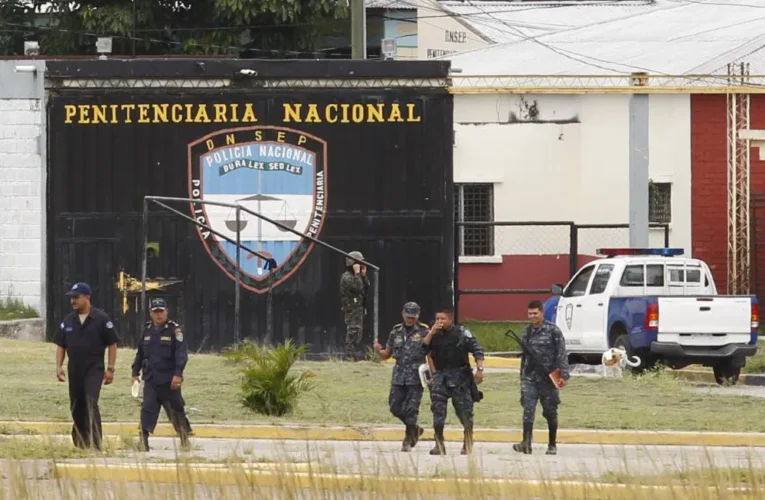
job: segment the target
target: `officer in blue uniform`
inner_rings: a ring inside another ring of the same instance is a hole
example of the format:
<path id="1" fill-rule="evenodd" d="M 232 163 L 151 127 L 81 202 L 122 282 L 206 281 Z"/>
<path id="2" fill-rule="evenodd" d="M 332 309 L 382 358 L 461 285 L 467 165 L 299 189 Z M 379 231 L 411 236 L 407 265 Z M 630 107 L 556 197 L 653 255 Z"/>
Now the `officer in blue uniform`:
<path id="1" fill-rule="evenodd" d="M 185 412 L 181 389 L 183 374 L 188 358 L 188 350 L 180 325 L 173 321 L 168 320 L 167 304 L 164 298 L 156 297 L 150 300 L 151 321 L 145 324 L 132 367 L 132 378 L 131 383 L 136 381 L 139 374 L 143 369 L 144 390 L 140 421 L 141 439 L 144 450 L 149 452 L 148 437 L 155 429 L 159 416 L 160 406 L 164 407 L 169 419 L 180 438 L 182 447 L 189 448 L 188 438 L 192 431 Z"/>
<path id="2" fill-rule="evenodd" d="M 92 447 L 101 451 L 102 443 L 102 426 L 99 405 L 101 387 L 112 383 L 115 370 L 118 336 L 114 326 L 108 315 L 103 310 L 92 307 L 90 299 L 93 291 L 87 283 L 75 283 L 67 293 L 69 297 L 73 311 L 64 318 L 55 333 L 53 341 L 57 345 L 56 364 L 57 377 L 60 382 L 64 382 L 68 373 L 71 414 L 73 418 L 72 438 L 75 446 L 82 448 Z M 63 361 L 68 355 L 67 373 L 63 372 Z M 108 368 L 104 366 L 104 355 L 108 348 Z"/>

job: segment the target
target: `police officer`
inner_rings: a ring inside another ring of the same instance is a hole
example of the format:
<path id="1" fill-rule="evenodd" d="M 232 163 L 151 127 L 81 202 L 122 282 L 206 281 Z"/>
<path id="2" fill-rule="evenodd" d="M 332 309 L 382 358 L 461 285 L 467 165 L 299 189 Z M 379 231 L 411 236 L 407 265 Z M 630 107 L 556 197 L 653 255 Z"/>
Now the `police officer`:
<path id="1" fill-rule="evenodd" d="M 548 422 L 549 435 L 547 455 L 557 455 L 556 441 L 558 425 L 559 387 L 563 387 L 570 376 L 565 340 L 561 331 L 556 325 L 544 320 L 543 305 L 541 301 L 535 300 L 529 303 L 527 313 L 530 323 L 525 329 L 521 341 L 524 345 L 521 361 L 521 403 L 523 407 L 523 442 L 512 445 L 514 450 L 526 454 L 532 454 L 532 433 L 537 403 L 541 401 L 544 417 Z M 556 387 L 548 374 L 556 369 L 560 369 L 561 379 L 560 386 Z"/>
<path id="2" fill-rule="evenodd" d="M 102 447 L 102 426 L 100 412 L 98 403 L 102 384 L 107 385 L 112 383 L 115 370 L 118 336 L 110 317 L 102 310 L 91 306 L 90 298 L 93 292 L 87 283 L 75 283 L 67 293 L 69 297 L 73 311 L 64 318 L 54 336 L 54 342 L 57 346 L 56 361 L 57 379 L 63 383 L 66 378 L 63 368 L 63 361 L 67 354 L 69 358 L 67 369 L 69 380 L 69 392 L 71 413 L 73 418 L 72 438 L 74 445 L 80 448 L 92 447 L 100 451 Z M 104 370 L 104 354 L 108 347 L 108 368 Z"/>
<path id="3" fill-rule="evenodd" d="M 366 266 L 346 257 L 346 269 L 340 279 L 340 290 L 341 304 L 346 327 L 345 353 L 347 358 L 351 358 L 357 361 L 363 358 L 360 353 L 360 344 L 363 334 L 364 315 L 367 293 L 370 282 L 366 275 L 367 271 Z M 364 260 L 364 256 L 358 251 L 353 251 L 348 254 L 355 258 Z"/>
<path id="4" fill-rule="evenodd" d="M 420 307 L 416 302 L 407 302 L 403 307 L 402 314 L 403 322 L 395 325 L 389 335 L 385 349 L 376 341 L 373 347 L 383 360 L 393 357 L 396 361 L 393 371 L 389 402 L 389 409 L 392 414 L 404 423 L 406 427 L 405 436 L 402 446 L 402 452 L 409 452 L 417 443 L 424 430 L 417 423 L 422 396 L 424 391 L 419 378 L 419 366 L 426 362 L 426 357 L 422 350 L 421 344 L 428 331 L 427 324 L 419 323 Z"/>
<path id="5" fill-rule="evenodd" d="M 145 324 L 132 367 L 132 383 L 136 381 L 143 368 L 144 389 L 140 423 L 142 445 L 145 450 L 149 452 L 148 437 L 155 429 L 159 417 L 160 405 L 164 407 L 170 421 L 181 440 L 181 446 L 185 448 L 189 446 L 188 438 L 192 431 L 185 412 L 181 389 L 183 374 L 188 358 L 188 350 L 180 325 L 173 321 L 168 320 L 167 304 L 164 298 L 156 297 L 150 300 L 151 320 Z"/>
<path id="6" fill-rule="evenodd" d="M 431 356 L 435 369 L 434 379 L 431 388 L 431 408 L 433 415 L 436 446 L 430 451 L 430 455 L 445 455 L 445 447 L 443 434 L 446 417 L 447 400 L 451 398 L 455 411 L 464 429 L 464 440 L 461 455 L 472 453 L 473 437 L 473 404 L 483 398 L 476 385 L 483 381 L 483 370 L 484 354 L 482 346 L 469 330 L 462 326 L 453 324 L 454 313 L 452 308 L 444 307 L 437 311 L 434 324 L 423 341 L 422 345 L 423 353 Z M 475 376 L 471 370 L 468 353 L 472 353 L 477 365 Z"/>

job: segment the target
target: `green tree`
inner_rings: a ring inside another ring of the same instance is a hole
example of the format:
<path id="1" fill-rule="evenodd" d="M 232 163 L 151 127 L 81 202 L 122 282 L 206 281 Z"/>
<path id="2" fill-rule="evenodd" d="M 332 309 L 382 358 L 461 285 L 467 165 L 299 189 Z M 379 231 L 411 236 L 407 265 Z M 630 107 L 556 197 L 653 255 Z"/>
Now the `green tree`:
<path id="1" fill-rule="evenodd" d="M 33 10 L 31 5 L 27 2 L 12 0 L 0 1 L 0 55 L 6 56 L 23 54 L 23 43 L 27 35 L 31 34 L 31 27 L 33 19 Z"/>
<path id="2" fill-rule="evenodd" d="M 15 13 L 16 24 L 28 26 L 38 35 L 42 53 L 52 55 L 87 54 L 95 53 L 95 39 L 99 36 L 113 36 L 112 53 L 116 55 L 161 55 L 180 54 L 231 55 L 243 57 L 283 57 L 291 52 L 307 54 L 315 50 L 318 30 L 334 23 L 340 26 L 348 23 L 340 22 L 348 17 L 347 0 L 182 0 L 89 0 L 76 4 L 68 0 L 54 0 L 49 2 L 52 13 L 33 27 L 31 22 L 22 20 L 20 13 Z"/>

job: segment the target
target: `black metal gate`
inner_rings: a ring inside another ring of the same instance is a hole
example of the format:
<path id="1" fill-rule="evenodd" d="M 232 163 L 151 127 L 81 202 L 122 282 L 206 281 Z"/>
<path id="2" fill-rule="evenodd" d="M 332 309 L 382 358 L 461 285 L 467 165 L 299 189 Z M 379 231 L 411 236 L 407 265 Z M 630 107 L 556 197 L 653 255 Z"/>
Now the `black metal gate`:
<path id="1" fill-rule="evenodd" d="M 429 315 L 438 304 L 452 303 L 453 238 L 452 187 L 452 98 L 447 89 L 448 62 L 253 61 L 249 60 L 105 61 L 52 61 L 48 63 L 49 192 L 48 205 L 49 332 L 69 306 L 63 293 L 73 281 L 85 280 L 94 287 L 94 304 L 109 310 L 126 340 L 134 339 L 142 319 L 139 303 L 142 255 L 147 252 L 147 293 L 168 296 L 174 317 L 182 321 L 191 348 L 219 349 L 235 339 L 235 296 L 231 259 L 222 243 L 211 244 L 195 227 L 178 217 L 153 213 L 148 228 L 148 245 L 142 249 L 141 224 L 143 199 L 147 195 L 193 199 L 202 171 L 223 174 L 240 164 L 203 165 L 204 154 L 243 144 L 287 144 L 296 151 L 305 147 L 304 138 L 314 137 L 327 146 L 308 151 L 325 162 L 322 193 L 317 193 L 319 163 L 312 164 L 308 233 L 344 251 L 361 250 L 367 260 L 385 270 L 380 277 L 380 340 L 399 319 L 402 303 L 417 300 Z M 267 339 L 267 297 L 254 270 L 243 284 L 240 309 L 244 337 L 277 343 L 287 338 L 310 345 L 312 352 L 333 352 L 342 345 L 344 333 L 338 290 L 345 259 L 326 249 L 298 244 L 298 249 L 278 260 L 283 279 L 273 289 L 273 334 Z M 289 175 L 301 175 L 294 157 L 269 162 L 267 168 Z M 215 218 L 188 205 L 184 210 L 189 216 Z M 365 327 L 365 340 L 371 344 L 372 314 Z M 241 68 L 252 69 L 257 77 L 243 77 Z M 321 222 L 311 226 L 320 205 Z M 265 169 L 248 162 L 246 169 Z M 253 269 L 255 261 L 242 261 Z"/>

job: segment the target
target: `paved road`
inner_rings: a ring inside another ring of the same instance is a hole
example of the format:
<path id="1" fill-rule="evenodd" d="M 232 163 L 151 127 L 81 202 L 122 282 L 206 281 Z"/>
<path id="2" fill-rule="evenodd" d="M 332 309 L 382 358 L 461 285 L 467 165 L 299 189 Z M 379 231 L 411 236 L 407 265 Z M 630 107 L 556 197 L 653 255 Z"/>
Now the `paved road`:
<path id="1" fill-rule="evenodd" d="M 545 446 L 538 442 L 531 457 L 514 453 L 509 444 L 495 443 L 476 443 L 473 459 L 479 470 L 486 476 L 523 479 L 557 479 L 583 475 L 596 478 L 608 473 L 658 474 L 668 470 L 678 471 L 711 466 L 733 468 L 765 467 L 765 448 L 718 447 L 710 448 L 679 446 L 629 446 L 561 445 L 557 456 L 544 455 Z M 447 457 L 431 457 L 428 452 L 432 446 L 432 441 L 421 442 L 412 453 L 401 453 L 399 443 L 358 441 L 354 442 L 323 441 L 311 442 L 263 440 L 194 439 L 194 450 L 181 455 L 199 457 L 209 461 L 220 461 L 236 457 L 248 461 L 260 462 L 319 463 L 335 472 L 351 474 L 365 474 L 418 475 L 430 477 L 446 474 L 467 474 L 471 466 L 471 458 L 459 455 L 461 443 L 453 442 L 447 443 Z M 147 454 L 134 452 L 126 459 L 104 459 L 108 462 L 127 461 L 133 463 L 144 460 L 171 461 L 178 457 L 177 442 L 169 438 L 154 438 L 155 449 Z"/>
<path id="2" fill-rule="evenodd" d="M 474 455 L 474 466 L 486 476 L 521 479 L 578 479 L 584 476 L 595 481 L 608 473 L 655 474 L 714 466 L 728 468 L 765 468 L 765 448 L 705 448 L 698 447 L 561 445 L 557 457 L 545 456 L 543 446 L 539 443 L 530 457 L 513 453 L 508 444 L 477 443 Z M 433 442 L 422 442 L 409 454 L 399 452 L 400 444 L 384 442 L 310 442 L 259 440 L 204 439 L 194 439 L 194 450 L 180 455 L 188 458 L 192 456 L 209 461 L 222 461 L 236 456 L 248 462 L 319 463 L 329 472 L 370 475 L 417 475 L 428 478 L 470 474 L 471 458 L 458 455 L 461 443 L 452 442 L 447 444 L 448 457 L 434 457 L 427 454 Z M 6 498 L 43 498 L 47 499 L 92 498 L 126 498 L 139 494 L 147 498 L 192 498 L 190 492 L 181 493 L 171 486 L 151 485 L 152 495 L 147 497 L 142 485 L 116 484 L 109 486 L 64 481 L 60 484 L 53 480 L 48 461 L 27 462 L 23 475 L 28 479 L 26 484 L 10 479 L 7 467 L 3 467 Z M 155 449 L 148 453 L 131 452 L 128 457 L 121 459 L 95 459 L 107 466 L 112 463 L 133 463 L 147 461 L 167 462 L 177 460 L 176 441 L 169 438 L 154 438 Z M 195 498 L 241 498 L 241 492 L 236 488 L 227 488 L 196 486 Z M 278 491 L 258 490 L 258 498 L 277 498 L 281 496 Z M 299 498 L 314 498 L 308 493 L 304 492 Z M 22 496 L 20 488 L 26 488 L 28 492 Z M 19 472 L 10 475 L 18 480 Z M 106 487 L 114 496 L 106 494 Z M 161 495 L 158 488 L 166 490 Z"/>

